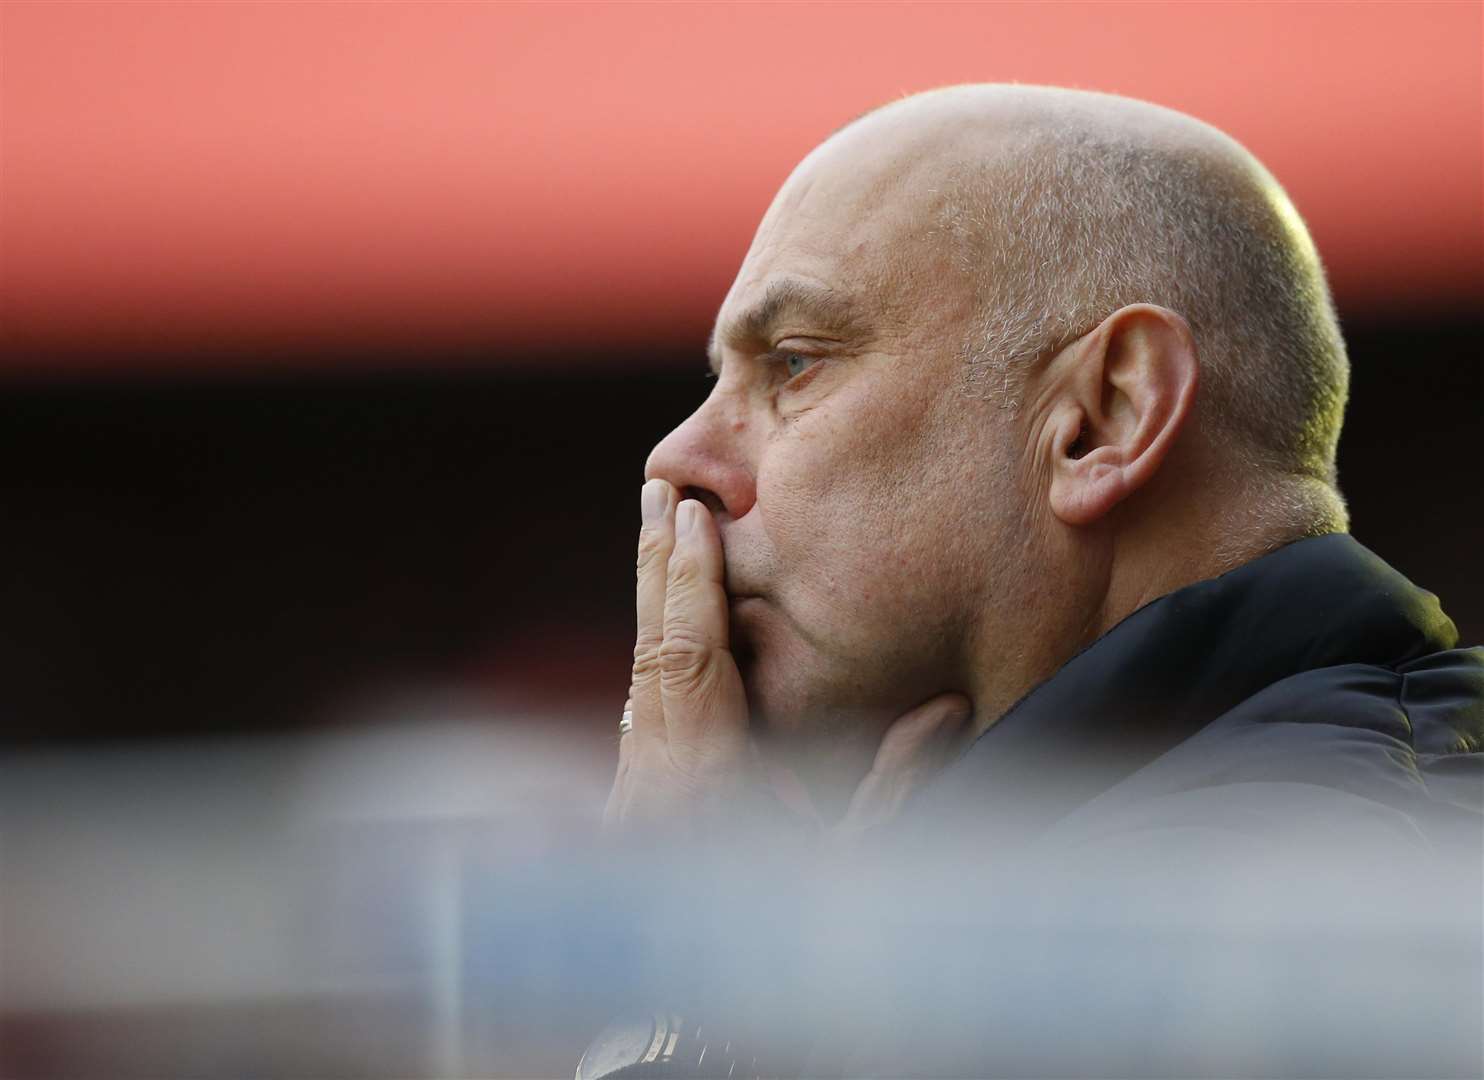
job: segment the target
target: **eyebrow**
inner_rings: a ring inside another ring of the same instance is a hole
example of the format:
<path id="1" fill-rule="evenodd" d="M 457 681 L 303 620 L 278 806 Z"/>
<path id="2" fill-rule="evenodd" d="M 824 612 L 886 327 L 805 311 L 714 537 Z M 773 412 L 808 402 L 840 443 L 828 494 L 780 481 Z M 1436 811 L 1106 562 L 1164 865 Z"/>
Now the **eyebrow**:
<path id="1" fill-rule="evenodd" d="M 795 278 L 782 278 L 771 282 L 758 302 L 724 324 L 718 324 L 707 347 L 710 369 L 715 375 L 720 373 L 723 347 L 739 348 L 770 340 L 786 319 L 798 319 L 808 324 L 810 329 L 845 336 L 861 333 L 861 325 L 853 303 L 848 297 L 828 287 Z"/>

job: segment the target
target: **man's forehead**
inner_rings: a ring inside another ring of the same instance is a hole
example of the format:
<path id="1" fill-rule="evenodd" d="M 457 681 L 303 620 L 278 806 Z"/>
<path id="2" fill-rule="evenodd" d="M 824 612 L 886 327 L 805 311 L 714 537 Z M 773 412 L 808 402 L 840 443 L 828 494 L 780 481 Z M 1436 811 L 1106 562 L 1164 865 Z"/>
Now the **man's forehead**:
<path id="1" fill-rule="evenodd" d="M 751 287 L 730 294 L 719 316 L 707 349 L 713 371 L 719 371 L 723 351 L 728 348 L 741 349 L 760 343 L 768 343 L 774 335 L 791 327 L 800 332 L 848 335 L 864 330 L 865 317 L 860 295 L 848 286 L 833 285 L 819 279 L 798 274 L 776 274 Z"/>
<path id="2" fill-rule="evenodd" d="M 940 302 L 949 290 L 941 274 L 952 267 L 936 233 L 947 186 L 945 179 L 959 157 L 942 124 L 889 115 L 864 119 L 818 146 L 788 178 L 764 216 L 737 279 L 722 306 L 708 348 L 712 369 L 718 371 L 723 350 L 756 344 L 794 317 L 821 333 L 861 334 L 868 318 L 885 317 L 888 311 L 908 312 L 919 306 L 918 289 L 931 279 Z"/>

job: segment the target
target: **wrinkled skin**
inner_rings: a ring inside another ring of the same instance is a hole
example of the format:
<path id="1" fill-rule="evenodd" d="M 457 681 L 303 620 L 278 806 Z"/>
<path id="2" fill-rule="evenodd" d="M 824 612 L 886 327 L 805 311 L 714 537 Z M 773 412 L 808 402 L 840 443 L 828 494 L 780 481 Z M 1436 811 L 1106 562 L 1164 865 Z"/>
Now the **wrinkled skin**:
<path id="1" fill-rule="evenodd" d="M 733 643 L 756 732 L 801 773 L 818 801 L 838 809 L 854 783 L 867 772 L 891 722 L 936 694 L 967 690 L 977 618 L 993 601 L 1001 578 L 1023 572 L 1019 552 L 1007 559 L 999 548 L 1019 546 L 1024 499 L 1016 495 L 1003 421 L 961 392 L 961 343 L 974 309 L 967 282 L 954 289 L 947 260 L 925 235 L 936 206 L 912 188 L 931 186 L 934 171 L 914 165 L 916 135 L 897 158 L 881 162 L 873 139 L 835 141 L 808 159 L 783 188 L 764 221 L 718 316 L 714 346 L 720 374 L 706 402 L 652 452 L 646 471 L 707 502 L 725 552 L 726 579 L 731 605 Z M 732 328 L 782 282 L 820 291 L 849 318 L 801 304 L 784 307 L 762 336 L 738 336 Z"/>
<path id="2" fill-rule="evenodd" d="M 965 390 L 964 348 L 979 317 L 975 287 L 954 261 L 940 228 L 945 175 L 966 158 L 997 153 L 997 124 L 1027 122 L 1017 96 L 979 90 L 912 99 L 860 121 L 828 140 L 801 163 L 775 198 L 720 309 L 711 345 L 715 385 L 701 406 L 654 448 L 645 477 L 663 483 L 665 516 L 641 537 L 638 636 L 632 693 L 635 729 L 610 804 L 610 820 L 673 816 L 747 771 L 752 746 L 830 822 L 847 812 L 880 816 L 863 790 L 896 791 L 928 778 L 946 740 L 924 732 L 946 726 L 976 734 L 1108 624 L 1195 571 L 1149 545 L 1124 519 L 1115 529 L 1110 509 L 1155 474 L 1189 410 L 1196 370 L 1187 327 L 1170 311 L 1125 309 L 1051 360 L 1020 411 L 1004 410 Z M 698 527 L 683 544 L 672 540 L 677 498 L 702 508 Z M 669 586 L 658 584 L 662 556 Z"/>

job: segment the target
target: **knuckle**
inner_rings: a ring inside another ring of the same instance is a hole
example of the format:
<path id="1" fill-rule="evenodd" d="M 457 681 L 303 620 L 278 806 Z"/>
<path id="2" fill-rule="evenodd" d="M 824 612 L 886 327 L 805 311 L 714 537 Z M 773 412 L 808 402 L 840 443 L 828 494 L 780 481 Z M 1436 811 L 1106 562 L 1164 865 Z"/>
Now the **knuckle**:
<path id="1" fill-rule="evenodd" d="M 646 680 L 658 672 L 660 663 L 659 656 L 664 638 L 657 632 L 643 631 L 637 637 L 634 650 L 632 674 L 636 682 Z"/>
<path id="2" fill-rule="evenodd" d="M 688 626 L 671 626 L 658 650 L 657 663 L 662 685 L 666 690 L 686 692 L 695 690 L 705 678 L 712 647 L 703 635 Z"/>
<path id="3" fill-rule="evenodd" d="M 685 623 L 672 623 L 667 629 L 658 650 L 659 664 L 662 671 L 673 671 L 700 665 L 704 662 L 711 647 L 705 636 L 693 627 Z"/>

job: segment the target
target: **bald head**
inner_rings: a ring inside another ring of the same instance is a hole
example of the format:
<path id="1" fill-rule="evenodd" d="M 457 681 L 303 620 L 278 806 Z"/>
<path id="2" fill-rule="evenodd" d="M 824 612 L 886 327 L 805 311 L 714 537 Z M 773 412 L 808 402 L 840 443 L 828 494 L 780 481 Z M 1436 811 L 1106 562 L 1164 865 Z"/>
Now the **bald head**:
<path id="1" fill-rule="evenodd" d="M 1223 459 L 1304 533 L 1344 528 L 1343 505 L 1334 491 L 1336 451 L 1349 369 L 1320 261 L 1302 221 L 1278 183 L 1247 150 L 1211 126 L 1169 109 L 1109 95 L 1042 87 L 984 85 L 953 87 L 916 95 L 876 109 L 838 131 L 808 158 L 789 183 L 814 184 L 829 176 L 849 176 L 863 203 L 901 206 L 903 241 L 950 252 L 954 269 L 971 291 L 974 314 L 963 348 L 966 389 L 1013 409 L 1038 363 L 1124 305 L 1148 302 L 1177 312 L 1191 325 L 1202 365 L 1195 431 L 1225 451 Z"/>
<path id="2" fill-rule="evenodd" d="M 758 737 L 786 750 L 812 790 L 844 797 L 868 768 L 893 717 L 951 687 L 973 700 L 978 723 L 990 723 L 1087 643 L 1150 600 L 1342 519 L 1310 495 L 1329 492 L 1346 365 L 1314 249 L 1277 185 L 1246 152 L 1216 131 L 1165 110 L 1105 96 L 1029 88 L 965 87 L 912 97 L 875 111 L 827 139 L 790 176 L 766 213 L 718 313 L 710 349 L 715 381 L 705 400 L 652 450 L 645 473 L 707 504 L 721 544 L 731 616 L 727 630 Z M 1241 521 L 1255 507 L 1281 510 L 1282 522 Z"/>

